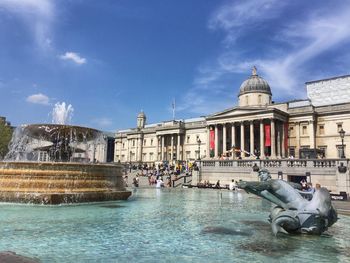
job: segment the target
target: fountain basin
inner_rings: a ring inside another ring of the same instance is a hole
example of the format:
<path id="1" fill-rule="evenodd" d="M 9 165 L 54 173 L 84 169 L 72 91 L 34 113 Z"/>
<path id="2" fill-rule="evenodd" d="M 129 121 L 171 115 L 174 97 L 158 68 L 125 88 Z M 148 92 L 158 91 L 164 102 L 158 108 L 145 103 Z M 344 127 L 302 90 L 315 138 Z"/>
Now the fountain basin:
<path id="1" fill-rule="evenodd" d="M 122 165 L 102 164 L 96 164 L 48 162 L 0 162 L 0 201 L 5 202 L 48 204 L 53 204 L 89 202 L 120 200 L 125 200 L 131 195 L 131 191 L 126 191 L 121 173 L 122 169 Z"/>

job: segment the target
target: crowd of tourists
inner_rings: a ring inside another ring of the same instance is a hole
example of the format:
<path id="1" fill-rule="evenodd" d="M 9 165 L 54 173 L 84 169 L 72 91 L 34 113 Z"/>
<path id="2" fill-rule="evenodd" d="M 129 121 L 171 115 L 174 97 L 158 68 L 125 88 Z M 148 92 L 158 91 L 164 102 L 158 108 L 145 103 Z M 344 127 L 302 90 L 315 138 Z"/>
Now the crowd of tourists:
<path id="1" fill-rule="evenodd" d="M 197 170 L 198 168 L 196 162 L 179 162 L 175 164 L 170 164 L 166 162 L 159 162 L 158 164 L 154 163 L 151 165 L 146 164 L 142 164 L 136 165 L 131 163 L 126 166 L 124 172 L 124 178 L 125 186 L 127 187 L 129 186 L 128 177 L 128 171 L 130 175 L 133 171 L 136 172 L 136 176 L 132 180 L 132 186 L 139 187 L 140 177 L 147 177 L 149 186 L 164 187 L 172 187 L 172 180 L 177 180 L 180 175 L 192 175 L 193 170 Z"/>

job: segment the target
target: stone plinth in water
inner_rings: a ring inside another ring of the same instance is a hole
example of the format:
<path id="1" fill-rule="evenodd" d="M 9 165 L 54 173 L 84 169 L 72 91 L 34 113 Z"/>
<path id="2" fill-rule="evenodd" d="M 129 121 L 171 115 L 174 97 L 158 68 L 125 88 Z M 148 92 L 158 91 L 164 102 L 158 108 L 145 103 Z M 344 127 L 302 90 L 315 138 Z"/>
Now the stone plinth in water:
<path id="1" fill-rule="evenodd" d="M 121 172 L 122 165 L 100 164 L 67 163 L 47 162 L 0 162 L 0 201 L 7 202 L 50 204 L 89 202 L 119 200 L 126 200 L 132 193 L 125 189 Z"/>

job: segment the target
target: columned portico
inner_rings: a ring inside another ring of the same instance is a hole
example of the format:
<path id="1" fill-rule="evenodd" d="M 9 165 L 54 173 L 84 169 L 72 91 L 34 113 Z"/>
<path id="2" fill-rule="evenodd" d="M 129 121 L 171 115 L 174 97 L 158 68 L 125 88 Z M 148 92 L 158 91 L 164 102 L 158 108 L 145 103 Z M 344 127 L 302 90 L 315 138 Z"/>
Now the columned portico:
<path id="1" fill-rule="evenodd" d="M 240 147 L 242 152 L 241 153 L 241 157 L 244 158 L 245 156 L 245 142 L 244 127 L 244 123 L 242 120 L 240 123 L 240 133 L 241 141 L 241 145 Z"/>
<path id="2" fill-rule="evenodd" d="M 266 158 L 265 157 L 265 148 L 264 141 L 265 137 L 264 132 L 264 123 L 262 118 L 260 121 L 260 159 Z"/>
<path id="3" fill-rule="evenodd" d="M 161 160 L 162 160 L 166 159 L 164 157 L 164 149 L 165 145 L 164 144 L 165 140 L 164 136 L 161 136 Z"/>
<path id="4" fill-rule="evenodd" d="M 235 158 L 236 156 L 235 147 L 236 149 L 236 137 L 235 124 L 233 121 L 231 129 L 231 145 L 232 143 L 231 147 L 233 147 L 232 152 L 232 158 Z"/>
<path id="5" fill-rule="evenodd" d="M 271 134 L 271 158 L 274 159 L 276 158 L 276 148 L 275 141 L 276 143 L 275 132 L 275 119 L 271 119 L 271 132 L 270 130 Z"/>
<path id="6" fill-rule="evenodd" d="M 171 143 L 170 156 L 171 156 L 169 160 L 171 163 L 173 161 L 174 151 L 174 136 L 175 135 L 171 134 Z"/>
<path id="7" fill-rule="evenodd" d="M 156 148 L 155 157 L 155 161 L 158 161 L 159 159 L 159 136 L 156 136 Z"/>
<path id="8" fill-rule="evenodd" d="M 227 149 L 226 148 L 226 144 L 227 146 L 226 141 L 226 132 L 227 134 L 226 129 L 226 123 L 224 123 L 223 126 L 223 145 L 222 150 L 223 148 L 223 153 L 225 153 Z"/>

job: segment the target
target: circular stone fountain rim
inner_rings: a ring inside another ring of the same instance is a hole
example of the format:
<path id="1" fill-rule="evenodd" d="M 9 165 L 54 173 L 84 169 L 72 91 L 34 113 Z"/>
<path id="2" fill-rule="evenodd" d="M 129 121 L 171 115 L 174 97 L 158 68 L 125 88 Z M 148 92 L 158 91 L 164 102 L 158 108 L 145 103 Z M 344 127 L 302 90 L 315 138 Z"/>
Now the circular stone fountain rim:
<path id="1" fill-rule="evenodd" d="M 100 134 L 103 132 L 96 129 L 82 126 L 75 125 L 61 124 L 47 124 L 43 123 L 41 124 L 26 124 L 22 125 L 23 129 L 30 132 L 30 136 L 34 138 L 42 138 L 51 139 L 52 133 L 56 133 L 54 132 L 58 129 L 64 130 L 67 129 L 74 129 L 78 130 L 78 132 L 88 131 L 92 138 L 96 138 L 98 134 Z M 46 127 L 44 126 L 52 128 L 51 129 L 53 130 L 47 130 L 44 134 L 43 129 Z"/>
<path id="2" fill-rule="evenodd" d="M 27 161 L 0 161 L 0 165 L 12 164 L 16 164 L 17 166 L 23 164 L 23 165 L 27 164 L 31 165 L 48 166 L 83 166 L 87 167 L 88 166 L 92 166 L 97 167 L 95 166 L 103 167 L 101 166 L 110 167 L 114 167 L 118 166 L 119 167 L 123 167 L 123 165 L 122 164 L 112 163 L 92 163 L 72 162 L 47 162 Z"/>

